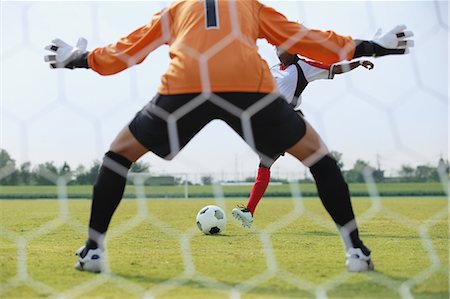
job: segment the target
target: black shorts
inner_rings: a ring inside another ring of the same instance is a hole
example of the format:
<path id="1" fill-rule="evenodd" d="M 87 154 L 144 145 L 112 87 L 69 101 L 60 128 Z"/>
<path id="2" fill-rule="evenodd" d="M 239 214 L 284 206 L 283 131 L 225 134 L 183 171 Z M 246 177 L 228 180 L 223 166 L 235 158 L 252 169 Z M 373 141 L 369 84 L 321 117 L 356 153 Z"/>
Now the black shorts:
<path id="1" fill-rule="evenodd" d="M 276 155 L 272 156 L 260 156 L 260 162 L 259 167 L 267 168 L 271 168 L 271 167 L 276 160 L 281 156 L 283 156 L 285 155 L 285 151 L 281 152 Z M 299 109 L 300 110 L 294 110 L 303 120 L 304 116 L 303 112 Z M 299 130 L 305 130 L 304 126 L 300 127 L 299 126 Z"/>
<path id="2" fill-rule="evenodd" d="M 206 125 L 211 121 L 217 119 L 223 120 L 251 146 L 260 156 L 274 157 L 288 149 L 304 136 L 306 129 L 305 123 L 302 118 L 283 98 L 274 94 L 248 93 L 238 92 L 240 93 L 218 93 L 206 98 L 199 94 L 157 95 L 140 111 L 136 115 L 129 125 L 129 129 L 137 140 L 152 152 L 165 159 L 171 159 Z"/>

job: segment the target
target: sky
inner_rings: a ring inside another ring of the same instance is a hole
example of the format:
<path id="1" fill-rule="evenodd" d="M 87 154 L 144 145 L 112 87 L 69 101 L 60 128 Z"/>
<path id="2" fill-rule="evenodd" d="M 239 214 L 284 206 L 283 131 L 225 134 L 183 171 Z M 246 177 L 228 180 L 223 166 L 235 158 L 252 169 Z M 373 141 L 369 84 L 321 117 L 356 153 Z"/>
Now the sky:
<path id="1" fill-rule="evenodd" d="M 143 63 L 113 76 L 103 77 L 89 70 L 51 70 L 43 60 L 45 46 L 56 36 L 73 45 L 80 36 L 88 39 L 88 50 L 112 43 L 148 22 L 154 14 L 170 4 L 163 1 L 80 1 L 48 1 L 44 2 L 2 1 L 1 24 L 1 123 L 0 148 L 6 149 L 18 164 L 29 161 L 34 165 L 48 161 L 61 165 L 65 162 L 74 167 L 80 164 L 91 166 L 94 160 L 100 160 L 115 136 L 154 95 L 169 62 L 168 47 L 164 46 L 151 53 Z M 358 158 L 364 160 L 375 166 L 380 165 L 388 175 L 393 174 L 403 165 L 437 164 L 439 157 L 448 158 L 449 120 L 449 3 L 443 1 L 262 1 L 283 13 L 291 20 L 300 22 L 310 28 L 335 31 L 339 34 L 361 39 L 371 39 L 378 28 L 388 31 L 398 24 L 406 24 L 414 33 L 415 46 L 409 55 L 370 59 L 376 66 L 370 71 L 360 68 L 348 74 L 338 76 L 333 80 L 324 80 L 310 83 L 303 94 L 303 112 L 331 150 L 343 153 L 344 168 L 349 169 Z M 230 175 L 242 179 L 255 174 L 260 159 L 224 122 L 213 121 L 206 127 L 171 161 L 165 161 L 150 153 L 140 160 L 149 164 L 152 172 L 162 174 L 188 174 L 192 176 L 210 174 L 220 179 Z M 272 169 L 273 176 L 292 178 L 304 177 L 306 169 L 296 160 L 287 155 L 277 161 Z M 272 46 L 261 40 L 258 45 L 261 56 L 272 66 L 278 62 Z"/>

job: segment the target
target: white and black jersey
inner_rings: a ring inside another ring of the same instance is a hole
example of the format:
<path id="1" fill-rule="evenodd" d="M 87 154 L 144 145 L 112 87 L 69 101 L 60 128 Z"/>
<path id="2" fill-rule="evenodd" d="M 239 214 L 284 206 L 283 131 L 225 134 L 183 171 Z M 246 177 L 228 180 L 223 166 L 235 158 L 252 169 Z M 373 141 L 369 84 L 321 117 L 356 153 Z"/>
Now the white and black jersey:
<path id="1" fill-rule="evenodd" d="M 279 91 L 285 98 L 287 102 L 293 106 L 295 110 L 298 110 L 301 103 L 301 94 L 309 82 L 320 79 L 333 79 L 334 75 L 332 71 L 333 67 L 313 61 L 309 61 L 301 58 L 298 61 L 289 65 L 277 65 L 271 68 L 271 72 L 276 82 Z"/>

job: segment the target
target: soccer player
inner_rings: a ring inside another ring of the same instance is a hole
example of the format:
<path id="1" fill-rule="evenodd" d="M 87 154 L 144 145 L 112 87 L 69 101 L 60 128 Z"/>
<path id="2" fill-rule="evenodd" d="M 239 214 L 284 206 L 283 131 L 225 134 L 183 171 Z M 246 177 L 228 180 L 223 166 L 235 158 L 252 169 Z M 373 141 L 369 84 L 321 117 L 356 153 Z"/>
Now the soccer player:
<path id="1" fill-rule="evenodd" d="M 276 86 L 267 64 L 259 55 L 255 40 L 262 37 L 272 44 L 317 61 L 328 64 L 363 56 L 377 56 L 406 53 L 410 44 L 406 39 L 408 35 L 402 27 L 373 41 L 355 40 L 347 36 L 341 36 L 331 31 L 324 32 L 307 28 L 296 22 L 289 22 L 282 14 L 256 0 L 239 1 L 227 0 L 219 1 L 215 0 L 193 1 L 187 0 L 173 2 L 167 9 L 155 14 L 150 22 L 113 44 L 86 52 L 86 41 L 81 38 L 75 48 L 56 38 L 46 49 L 54 53 L 45 57 L 51 68 L 88 68 L 102 75 L 112 75 L 143 61 L 150 52 L 162 45 L 168 44 L 171 61 L 166 72 L 162 77 L 158 93 L 118 134 L 105 156 L 94 186 L 87 242 L 77 251 L 78 257 L 76 269 L 93 272 L 105 271 L 104 240 L 111 219 L 123 196 L 128 171 L 132 163 L 149 151 L 165 159 L 171 159 L 207 124 L 214 119 L 222 119 L 262 156 L 271 157 L 286 151 L 301 161 L 311 161 L 311 157 L 317 157 L 307 165 L 313 169 L 320 194 L 332 206 L 329 211 L 339 228 L 347 228 L 349 247 L 361 254 L 347 257 L 347 271 L 366 271 L 372 269 L 369 250 L 359 238 L 347 187 L 341 178 L 335 161 L 327 155 L 321 155 L 320 138 L 308 123 L 304 121 L 276 91 Z M 240 117 L 235 115 L 236 110 L 250 117 L 244 128 Z M 333 213 L 335 205 L 339 205 L 339 214 Z"/>
<path id="2" fill-rule="evenodd" d="M 276 50 L 280 63 L 270 69 L 275 80 L 280 93 L 291 106 L 299 113 L 303 116 L 300 107 L 302 100 L 301 94 L 309 83 L 321 79 L 333 79 L 336 74 L 341 74 L 352 71 L 360 66 L 362 66 L 370 70 L 374 66 L 372 62 L 365 60 L 361 60 L 349 62 L 342 62 L 330 65 L 304 59 L 295 54 L 290 53 L 278 47 Z M 268 186 L 270 179 L 270 168 L 277 159 L 284 154 L 280 153 L 274 159 L 265 162 L 261 161 L 258 168 L 257 175 L 246 206 L 232 209 L 232 215 L 245 227 L 250 228 L 252 224 L 255 210 L 259 202 L 263 196 Z"/>

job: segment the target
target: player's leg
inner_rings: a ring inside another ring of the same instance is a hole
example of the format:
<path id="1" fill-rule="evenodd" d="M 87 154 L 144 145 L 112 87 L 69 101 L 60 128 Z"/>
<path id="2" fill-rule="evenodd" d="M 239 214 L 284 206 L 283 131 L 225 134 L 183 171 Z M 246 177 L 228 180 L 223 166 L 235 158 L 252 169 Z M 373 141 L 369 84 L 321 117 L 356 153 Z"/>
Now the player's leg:
<path id="1" fill-rule="evenodd" d="M 252 116 L 251 121 L 254 141 L 257 152 L 268 157 L 272 157 L 281 152 L 287 151 L 309 167 L 316 181 L 319 196 L 324 206 L 338 227 L 349 253 L 347 260 L 351 264 L 346 266 L 349 271 L 366 271 L 374 267 L 370 260 L 370 252 L 364 245 L 359 238 L 349 194 L 348 187 L 344 180 L 335 160 L 328 153 L 328 149 L 314 129 L 281 98 L 278 98 Z"/>
<path id="2" fill-rule="evenodd" d="M 246 207 L 236 208 L 232 210 L 232 215 L 241 222 L 244 227 L 251 227 L 253 220 L 254 213 L 258 204 L 266 191 L 270 181 L 270 168 L 281 155 L 284 155 L 284 153 L 276 156 L 276 157 L 267 159 L 265 156 L 261 157 L 256 179 L 252 188 L 249 199 L 247 203 Z M 303 117 L 302 111 L 298 110 L 296 112 Z"/>
<path id="3" fill-rule="evenodd" d="M 109 150 L 105 155 L 102 165 L 93 188 L 93 198 L 89 225 L 91 233 L 89 238 L 95 240 L 96 234 L 102 235 L 106 232 L 113 214 L 120 202 L 123 195 L 127 179 L 128 171 L 132 163 L 136 161 L 143 155 L 150 150 L 146 148 L 132 135 L 128 126 L 123 128 L 112 143 Z"/>
<path id="4" fill-rule="evenodd" d="M 308 166 L 315 180 L 319 196 L 325 208 L 332 218 L 338 227 L 345 245 L 348 253 L 347 262 L 347 269 L 351 272 L 373 270 L 373 264 L 370 258 L 370 250 L 363 243 L 360 239 L 350 198 L 349 190 L 335 159 L 328 152 L 327 148 L 317 133 L 310 124 L 305 121 L 306 127 L 306 133 L 296 144 L 286 151 Z"/>
<path id="5" fill-rule="evenodd" d="M 259 202 L 263 196 L 267 188 L 270 181 L 270 166 L 260 163 L 255 181 L 253 186 L 246 206 L 240 206 L 232 210 L 232 216 L 241 222 L 242 226 L 249 228 L 251 227 L 253 220 L 253 216 L 256 208 Z"/>
<path id="6" fill-rule="evenodd" d="M 242 120 L 234 115 L 224 115 L 224 120 L 249 144 L 256 146 L 256 150 L 260 155 L 261 159 L 256 179 L 251 191 L 247 205 L 232 210 L 232 215 L 241 222 L 244 227 L 251 227 L 253 220 L 253 215 L 257 206 L 265 192 L 268 186 L 270 179 L 270 168 L 283 151 L 278 149 L 285 149 L 303 135 L 302 130 L 293 136 L 293 141 L 285 141 L 281 132 L 290 128 L 286 126 L 284 117 L 286 110 L 288 114 L 288 118 L 296 117 L 291 106 L 287 105 L 285 100 L 273 94 L 269 95 L 265 94 L 249 93 L 235 93 L 222 95 L 234 105 L 244 110 L 248 109 L 251 111 L 253 107 L 261 104 L 260 100 L 264 97 L 263 101 L 273 99 L 266 107 L 263 107 L 251 117 L 252 136 L 254 140 L 245 140 L 250 136 L 244 136 L 242 128 Z M 265 137 L 268 133 L 268 138 Z"/>
<path id="7" fill-rule="evenodd" d="M 189 140 L 209 122 L 213 116 L 205 105 L 200 105 L 177 121 L 177 128 L 179 140 L 179 148 L 173 150 L 170 145 L 168 124 L 166 120 L 160 118 L 161 112 L 165 115 L 172 113 L 191 101 L 196 95 L 186 95 L 168 96 L 158 95 L 138 113 L 128 126 L 121 131 L 112 143 L 109 151 L 105 156 L 94 187 L 89 228 L 89 238 L 85 245 L 77 251 L 79 258 L 75 268 L 91 272 L 100 272 L 104 270 L 103 247 L 103 239 L 113 215 L 122 198 L 126 183 L 128 171 L 132 163 L 150 150 L 161 158 L 170 159 L 189 142 Z"/>
<path id="8" fill-rule="evenodd" d="M 270 179 L 270 167 L 265 166 L 260 164 L 254 184 L 251 191 L 249 199 L 247 203 L 246 208 L 250 211 L 253 216 L 256 208 L 256 207 L 264 194 L 268 186 Z"/>
<path id="9" fill-rule="evenodd" d="M 270 181 L 270 169 L 274 162 L 278 159 L 280 155 L 279 155 L 270 162 L 260 162 L 256 178 L 250 194 L 250 196 L 246 207 L 250 212 L 253 217 L 257 206 L 264 194 L 267 189 L 268 185 Z"/>
<path id="10" fill-rule="evenodd" d="M 176 150 L 170 147 L 168 122 L 159 115 L 172 113 L 195 98 L 195 95 L 184 95 L 170 96 L 158 95 L 136 115 L 129 125 L 122 130 L 111 144 L 110 150 L 106 155 L 94 186 L 93 201 L 90 224 L 91 232 L 90 236 L 94 241 L 106 232 L 111 218 L 121 199 L 125 188 L 127 173 L 132 163 L 139 159 L 144 154 L 150 151 L 163 158 L 168 159 L 173 158 L 176 151 L 181 149 L 208 121 L 202 121 L 198 114 L 204 113 L 206 119 L 209 117 L 203 112 L 198 112 L 196 108 L 187 116 L 178 120 L 178 135 L 180 148 Z"/>
<path id="11" fill-rule="evenodd" d="M 105 266 L 103 256 L 103 252 L 104 248 L 103 243 L 104 236 L 107 230 L 112 217 L 122 198 L 126 184 L 128 171 L 132 163 L 137 160 L 149 150 L 141 145 L 132 134 L 127 126 L 117 135 L 111 145 L 109 150 L 105 155 L 94 185 L 88 234 L 88 239 L 85 245 L 79 249 L 77 253 L 79 259 L 75 267 L 79 270 L 83 270 L 93 272 L 99 272 L 103 271 Z"/>

